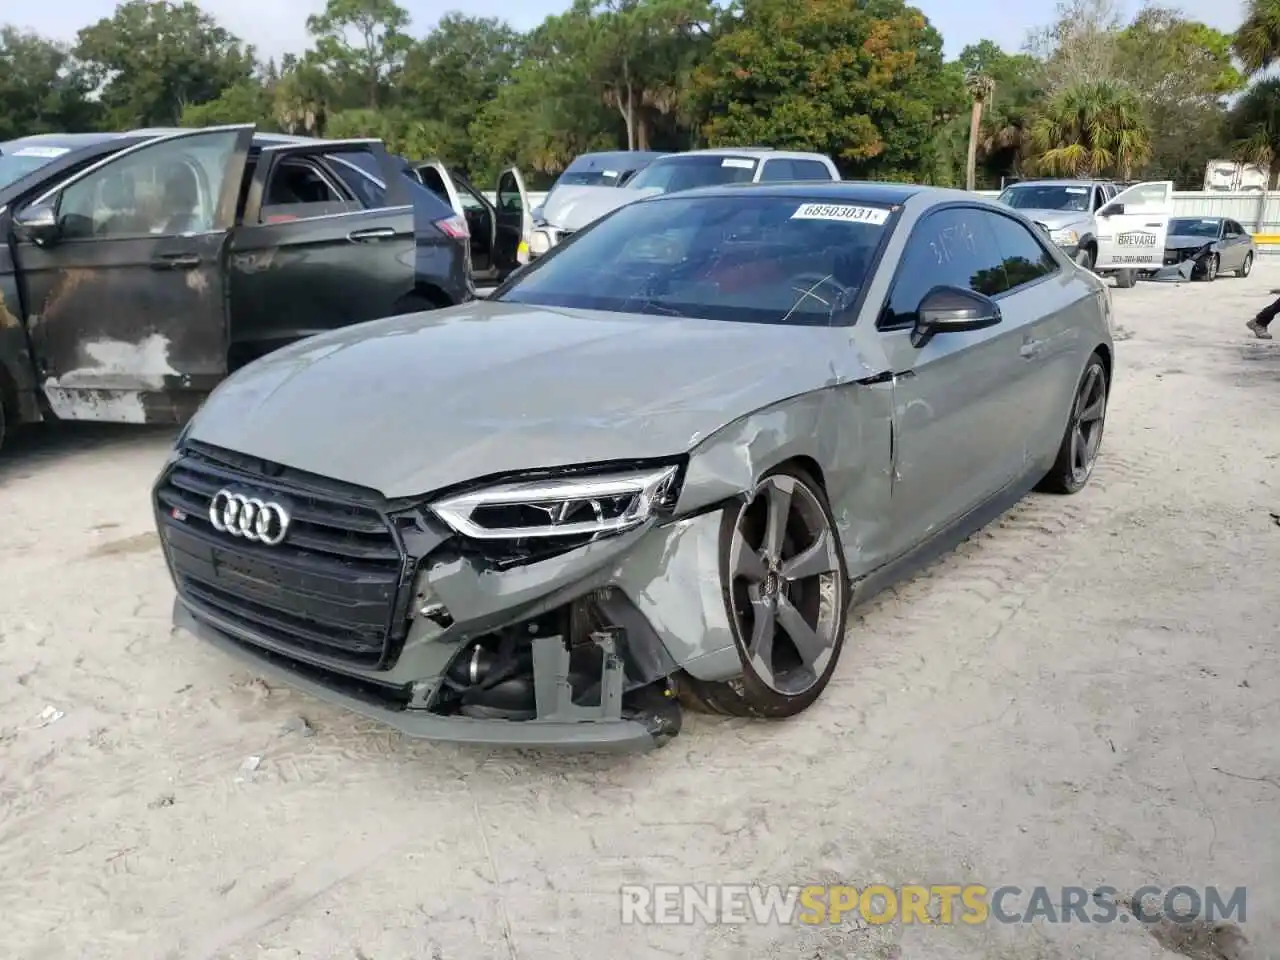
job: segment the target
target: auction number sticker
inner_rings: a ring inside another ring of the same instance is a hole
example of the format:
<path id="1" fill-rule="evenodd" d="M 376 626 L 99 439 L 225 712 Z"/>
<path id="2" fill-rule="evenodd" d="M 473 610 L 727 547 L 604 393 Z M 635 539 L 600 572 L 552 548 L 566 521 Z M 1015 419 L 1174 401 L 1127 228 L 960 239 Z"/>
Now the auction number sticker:
<path id="1" fill-rule="evenodd" d="M 35 157 L 47 159 L 54 159 L 63 155 L 69 152 L 69 148 L 59 147 L 52 147 L 28 146 L 17 150 L 12 153 L 11 156 Z"/>
<path id="2" fill-rule="evenodd" d="M 805 203 L 801 205 L 793 214 L 791 219 L 814 219 L 875 224 L 884 224 L 889 216 L 889 211 L 883 208 L 838 204 Z"/>
<path id="3" fill-rule="evenodd" d="M 756 161 L 751 159 L 728 157 L 722 160 L 722 167 L 728 168 L 749 169 L 754 168 Z"/>

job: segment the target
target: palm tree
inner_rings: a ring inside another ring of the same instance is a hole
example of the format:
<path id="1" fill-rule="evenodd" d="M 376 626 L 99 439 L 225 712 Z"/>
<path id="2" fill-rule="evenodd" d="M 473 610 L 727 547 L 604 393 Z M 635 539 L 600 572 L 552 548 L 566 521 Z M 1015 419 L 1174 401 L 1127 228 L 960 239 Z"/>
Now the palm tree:
<path id="1" fill-rule="evenodd" d="M 995 81 L 983 72 L 973 71 L 966 76 L 965 83 L 972 100 L 966 166 L 966 190 L 973 191 L 976 187 L 976 167 L 978 140 L 981 128 L 982 115 L 984 107 L 994 94 Z"/>
<path id="2" fill-rule="evenodd" d="M 1038 165 L 1047 172 L 1073 176 L 1092 176 L 1114 171 L 1127 181 L 1134 169 L 1143 165 L 1151 156 L 1151 132 L 1140 101 L 1131 89 L 1107 80 L 1076 83 L 1059 91 L 1046 102 L 1032 124 L 1030 132 L 1032 144 L 1038 155 Z"/>
<path id="3" fill-rule="evenodd" d="M 1280 0 L 1249 0 L 1245 19 L 1235 34 L 1232 45 L 1233 51 L 1250 73 L 1262 72 L 1280 60 Z"/>
<path id="4" fill-rule="evenodd" d="M 1231 110 L 1230 126 L 1235 138 L 1232 152 L 1236 160 L 1269 168 L 1268 189 L 1275 189 L 1280 170 L 1275 163 L 1280 156 L 1280 79 L 1267 79 L 1254 84 Z"/>

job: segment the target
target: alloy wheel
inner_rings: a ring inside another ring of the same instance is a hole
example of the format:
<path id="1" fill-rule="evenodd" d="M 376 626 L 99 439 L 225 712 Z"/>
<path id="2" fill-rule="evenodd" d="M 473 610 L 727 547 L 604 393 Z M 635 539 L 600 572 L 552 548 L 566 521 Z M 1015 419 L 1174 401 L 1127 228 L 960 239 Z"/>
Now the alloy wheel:
<path id="1" fill-rule="evenodd" d="M 1217 254 L 1213 254 L 1206 263 L 1206 273 L 1205 280 L 1212 281 L 1216 279 L 1218 275 L 1220 262 Z"/>
<path id="2" fill-rule="evenodd" d="M 844 626 L 839 620 L 846 588 L 841 571 L 838 540 L 817 494 L 803 481 L 786 473 L 764 477 L 736 519 L 729 554 L 729 589 L 731 613 L 744 661 L 766 687 L 784 696 L 797 697 L 812 689 L 824 675 Z"/>
<path id="3" fill-rule="evenodd" d="M 1253 253 L 1251 252 L 1246 255 L 1240 273 L 1241 277 L 1248 277 L 1251 271 L 1253 260 Z"/>
<path id="4" fill-rule="evenodd" d="M 1083 483 L 1090 475 L 1095 464 L 1101 444 L 1106 412 L 1106 382 L 1101 366 L 1095 364 L 1090 366 L 1079 390 L 1073 409 L 1071 431 L 1071 454 L 1070 467 L 1073 478 L 1077 483 Z"/>

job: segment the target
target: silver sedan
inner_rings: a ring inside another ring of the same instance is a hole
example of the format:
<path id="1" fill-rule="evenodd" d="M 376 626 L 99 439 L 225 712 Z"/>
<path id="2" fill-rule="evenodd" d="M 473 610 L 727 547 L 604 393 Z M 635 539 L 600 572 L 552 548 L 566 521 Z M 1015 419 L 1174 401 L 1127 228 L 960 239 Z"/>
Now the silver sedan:
<path id="1" fill-rule="evenodd" d="M 266 356 L 224 381 L 185 430 L 154 487 L 156 516 L 176 589 L 176 624 L 263 670 L 417 736 L 458 741 L 584 748 L 634 748 L 664 742 L 680 730 L 680 704 L 746 717 L 783 718 L 803 712 L 826 688 L 848 639 L 848 609 L 998 515 L 1033 488 L 1071 495 L 1089 482 L 1102 438 L 1113 365 L 1109 294 L 1097 277 L 1076 266 L 1020 213 L 965 193 L 910 186 L 814 182 L 714 188 L 638 201 L 607 216 L 513 277 L 487 300 L 333 330 Z"/>

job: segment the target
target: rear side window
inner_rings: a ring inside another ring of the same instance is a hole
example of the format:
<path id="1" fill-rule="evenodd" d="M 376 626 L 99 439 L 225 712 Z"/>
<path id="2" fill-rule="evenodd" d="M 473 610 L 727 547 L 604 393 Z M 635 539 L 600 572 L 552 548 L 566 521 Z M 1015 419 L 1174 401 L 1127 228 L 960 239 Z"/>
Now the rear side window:
<path id="1" fill-rule="evenodd" d="M 833 175 L 826 165 L 816 160 L 796 159 L 791 161 L 795 180 L 812 180 L 833 181 Z"/>
<path id="2" fill-rule="evenodd" d="M 796 179 L 792 161 L 788 159 L 772 159 L 765 162 L 760 178 L 760 182 L 775 181 L 788 181 Z"/>
<path id="3" fill-rule="evenodd" d="M 889 299 L 878 325 L 882 328 L 898 328 L 913 323 L 920 302 L 931 289 L 938 285 L 956 286 L 994 297 L 1008 288 L 1002 254 L 989 224 L 991 216 L 976 208 L 958 207 L 940 210 L 928 215 L 916 224 L 906 245 Z"/>
<path id="4" fill-rule="evenodd" d="M 377 159 L 371 152 L 345 152 L 340 155 L 327 155 L 326 160 L 333 171 L 366 208 L 379 208 L 386 206 L 386 189 L 380 183 L 382 172 Z"/>
<path id="5" fill-rule="evenodd" d="M 1011 218 L 991 213 L 983 213 L 983 218 L 988 224 L 1000 254 L 1002 265 L 1008 283 L 1007 290 L 1014 290 L 1058 271 L 1057 262 L 1029 229 Z"/>

